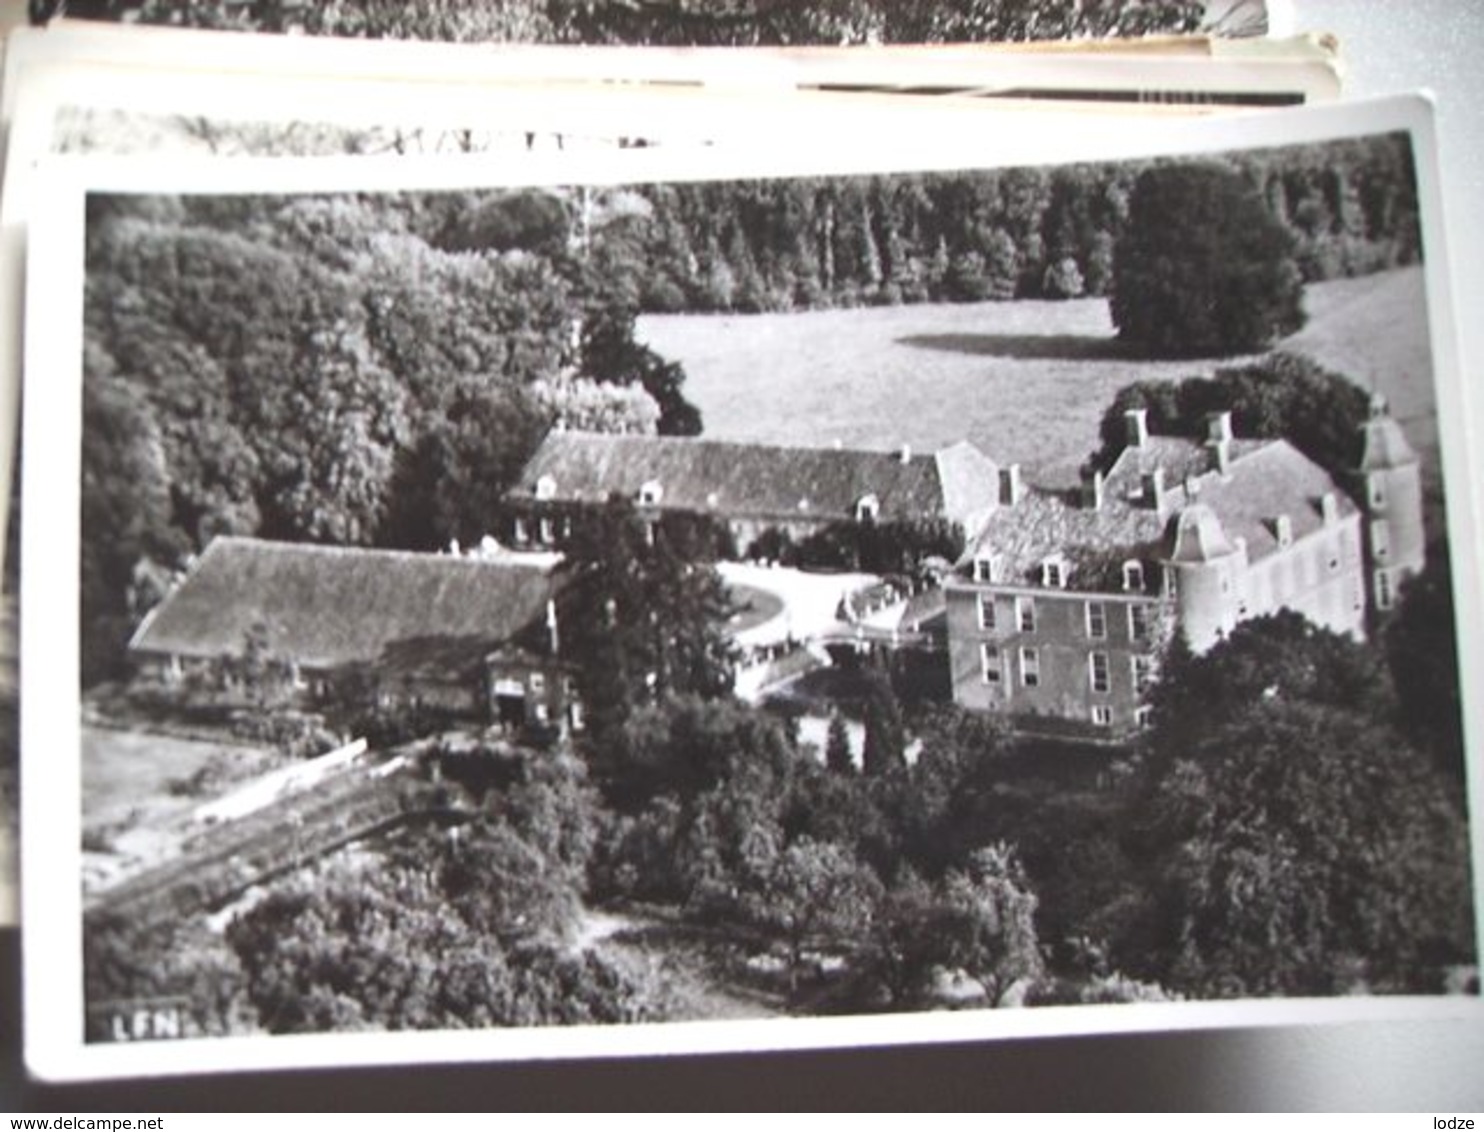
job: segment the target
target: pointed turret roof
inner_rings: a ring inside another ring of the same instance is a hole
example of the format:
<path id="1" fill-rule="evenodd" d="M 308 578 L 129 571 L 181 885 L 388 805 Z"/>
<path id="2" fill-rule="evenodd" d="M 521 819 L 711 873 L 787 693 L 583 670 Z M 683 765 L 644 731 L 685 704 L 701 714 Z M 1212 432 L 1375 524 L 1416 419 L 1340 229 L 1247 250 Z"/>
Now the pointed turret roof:
<path id="1" fill-rule="evenodd" d="M 1362 426 L 1362 453 L 1358 470 L 1363 473 L 1385 470 L 1416 464 L 1419 458 L 1406 439 L 1400 425 L 1390 413 L 1385 398 L 1378 393 L 1371 397 L 1369 417 Z"/>
<path id="2" fill-rule="evenodd" d="M 1179 514 L 1175 524 L 1174 546 L 1170 557 L 1173 562 L 1206 562 L 1229 556 L 1235 552 L 1235 547 L 1227 535 L 1215 511 L 1205 504 L 1194 504 L 1184 508 Z"/>

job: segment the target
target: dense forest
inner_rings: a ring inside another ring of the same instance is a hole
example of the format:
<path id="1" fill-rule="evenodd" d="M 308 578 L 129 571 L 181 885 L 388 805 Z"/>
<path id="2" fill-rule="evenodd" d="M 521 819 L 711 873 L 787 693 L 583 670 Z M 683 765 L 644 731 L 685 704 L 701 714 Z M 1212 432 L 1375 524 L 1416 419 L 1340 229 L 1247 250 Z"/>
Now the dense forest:
<path id="1" fill-rule="evenodd" d="M 654 211 L 638 247 L 649 265 L 640 299 L 648 310 L 786 310 L 881 303 L 1105 296 L 1113 286 L 1116 247 L 1128 224 L 1130 198 L 1144 163 L 1011 169 L 978 174 L 932 174 L 828 181 L 762 181 L 740 184 L 666 186 L 643 190 Z M 1415 262 L 1420 253 L 1414 176 L 1408 140 L 1397 137 L 1243 153 L 1221 162 L 1241 175 L 1294 240 L 1294 259 L 1305 281 L 1329 279 Z"/>
<path id="2" fill-rule="evenodd" d="M 325 4 L 296 0 L 72 0 L 68 15 L 210 28 L 382 38 L 409 38 L 466 41 L 734 46 L 1044 40 L 1118 35 L 1173 34 L 1204 30 L 1205 3 L 1200 0 L 937 0 L 929 3 L 900 4 L 887 0 L 826 0 L 804 4 L 788 0 L 502 0 L 478 5 L 451 0 L 337 0 Z M 1237 11 L 1219 31 L 1260 35 L 1266 19 Z"/>

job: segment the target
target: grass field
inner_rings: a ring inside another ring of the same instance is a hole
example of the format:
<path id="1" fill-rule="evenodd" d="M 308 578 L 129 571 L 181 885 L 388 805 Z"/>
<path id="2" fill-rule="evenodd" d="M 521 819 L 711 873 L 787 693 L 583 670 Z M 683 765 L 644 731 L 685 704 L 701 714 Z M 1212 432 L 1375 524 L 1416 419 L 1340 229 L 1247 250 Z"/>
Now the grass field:
<path id="1" fill-rule="evenodd" d="M 924 305 L 785 314 L 644 316 L 639 334 L 661 354 L 685 365 L 688 395 L 702 410 L 708 436 L 745 441 L 890 449 L 906 444 L 925 452 L 968 438 L 1000 462 L 1020 462 L 1039 483 L 1068 484 L 1095 443 L 1100 416 L 1118 388 L 1136 380 L 1203 374 L 1237 359 L 1155 362 L 1128 357 L 1117 345 L 1105 300 Z M 1436 437 L 1421 269 L 1406 269 L 1358 279 L 1311 285 L 1306 296 L 1310 324 L 1279 347 L 1300 351 L 1370 387 L 1372 382 L 1388 395 L 1416 445 L 1435 460 Z"/>
<path id="2" fill-rule="evenodd" d="M 172 795 L 170 782 L 188 778 L 222 753 L 249 763 L 262 758 L 262 748 L 211 743 L 159 735 L 84 727 L 82 733 L 82 806 L 84 829 L 123 824 L 154 823 L 200 804 L 202 799 Z"/>

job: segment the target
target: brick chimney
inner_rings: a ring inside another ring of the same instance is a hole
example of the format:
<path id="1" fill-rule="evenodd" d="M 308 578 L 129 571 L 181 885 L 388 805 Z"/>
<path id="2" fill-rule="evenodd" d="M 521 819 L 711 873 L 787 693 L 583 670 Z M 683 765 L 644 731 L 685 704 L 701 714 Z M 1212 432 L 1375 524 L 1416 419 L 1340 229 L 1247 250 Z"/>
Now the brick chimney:
<path id="1" fill-rule="evenodd" d="M 1230 451 L 1233 438 L 1231 415 L 1230 410 L 1209 414 L 1207 418 L 1208 436 L 1206 444 L 1212 455 L 1212 467 L 1223 476 L 1229 475 L 1231 452 Z"/>
<path id="2" fill-rule="evenodd" d="M 1320 498 L 1320 511 L 1325 526 L 1334 526 L 1339 520 L 1339 510 L 1337 498 L 1333 492 L 1325 492 Z"/>
<path id="3" fill-rule="evenodd" d="M 1146 445 L 1148 439 L 1147 410 L 1142 408 L 1125 410 L 1126 432 L 1126 442 L 1127 446 L 1142 450 Z"/>
<path id="4" fill-rule="evenodd" d="M 1276 515 L 1274 522 L 1274 533 L 1280 547 L 1287 547 L 1293 543 L 1293 530 L 1291 517 L 1287 513 Z"/>
<path id="5" fill-rule="evenodd" d="M 1096 511 L 1101 509 L 1103 505 L 1105 492 L 1105 478 L 1102 471 L 1095 470 L 1087 488 L 1087 506 Z"/>
<path id="6" fill-rule="evenodd" d="M 1006 506 L 1014 506 L 1020 502 L 1024 493 L 1019 464 L 1011 464 L 999 469 L 1000 503 Z"/>
<path id="7" fill-rule="evenodd" d="M 1165 492 L 1164 471 L 1163 467 L 1155 467 L 1152 472 L 1146 473 L 1141 477 L 1142 494 L 1145 507 L 1158 512 L 1163 511 L 1165 503 Z"/>

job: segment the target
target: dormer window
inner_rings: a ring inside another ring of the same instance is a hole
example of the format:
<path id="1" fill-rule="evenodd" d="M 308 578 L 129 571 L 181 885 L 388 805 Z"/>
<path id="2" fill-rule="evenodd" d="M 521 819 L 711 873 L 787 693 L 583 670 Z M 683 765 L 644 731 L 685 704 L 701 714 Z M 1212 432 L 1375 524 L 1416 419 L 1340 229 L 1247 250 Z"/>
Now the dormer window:
<path id="1" fill-rule="evenodd" d="M 1059 589 L 1065 588 L 1067 582 L 1068 566 L 1066 559 L 1059 555 L 1055 555 L 1044 560 L 1041 564 L 1041 582 L 1044 587 Z"/>
<path id="2" fill-rule="evenodd" d="M 984 583 L 994 583 L 999 581 L 999 561 L 997 556 L 990 555 L 975 558 L 973 564 L 973 578 L 975 582 Z"/>
<path id="3" fill-rule="evenodd" d="M 540 477 L 537 481 L 535 487 L 535 497 L 539 500 L 549 500 L 556 497 L 557 485 L 553 476 L 548 474 Z"/>
<path id="4" fill-rule="evenodd" d="M 638 494 L 638 501 L 641 505 L 654 506 L 660 503 L 663 497 L 663 488 L 659 481 L 651 480 L 644 483 L 640 488 Z"/>
<path id="5" fill-rule="evenodd" d="M 857 502 L 855 510 L 856 520 L 863 523 L 875 522 L 879 514 L 880 506 L 878 497 L 874 494 L 867 494 Z"/>
<path id="6" fill-rule="evenodd" d="M 1123 587 L 1126 592 L 1142 592 L 1144 588 L 1144 572 L 1142 563 L 1136 560 L 1128 560 L 1123 563 L 1122 569 Z"/>

